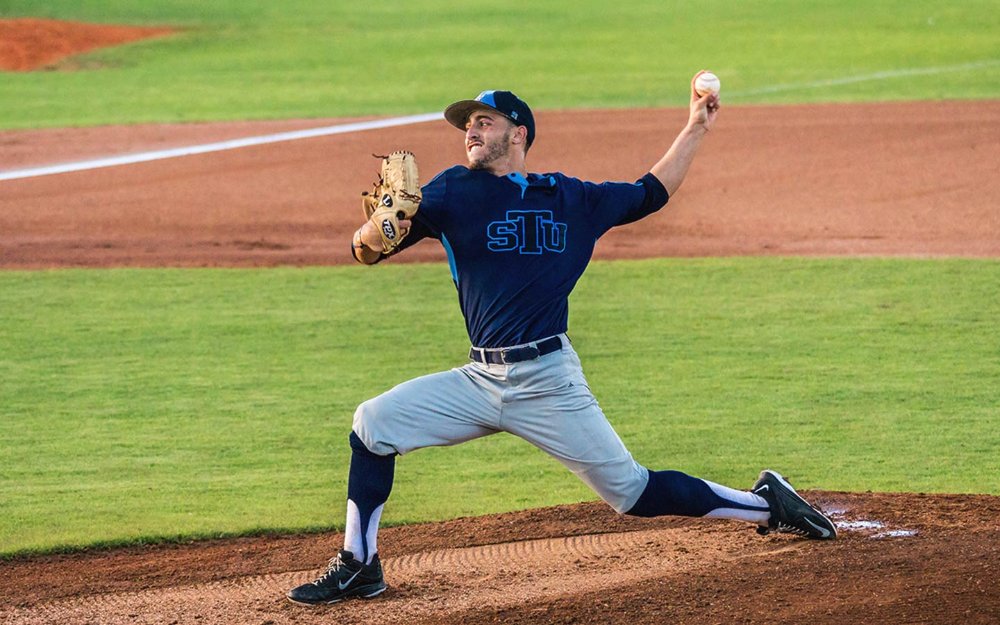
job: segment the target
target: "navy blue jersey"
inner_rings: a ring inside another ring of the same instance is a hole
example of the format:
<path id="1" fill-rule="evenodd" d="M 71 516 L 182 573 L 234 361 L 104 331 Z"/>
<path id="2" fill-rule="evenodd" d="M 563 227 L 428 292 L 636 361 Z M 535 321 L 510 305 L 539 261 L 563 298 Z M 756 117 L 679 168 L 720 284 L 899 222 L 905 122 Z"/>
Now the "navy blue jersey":
<path id="1" fill-rule="evenodd" d="M 445 249 L 472 345 L 479 347 L 492 348 L 523 344 L 567 331 L 568 297 L 591 258 L 597 239 L 614 226 L 632 222 L 660 209 L 669 198 L 662 184 L 650 173 L 634 183 L 588 183 L 559 173 L 497 176 L 487 171 L 455 166 L 442 172 L 421 189 L 424 196 L 410 232 L 397 252 L 427 237 L 438 239 Z"/>

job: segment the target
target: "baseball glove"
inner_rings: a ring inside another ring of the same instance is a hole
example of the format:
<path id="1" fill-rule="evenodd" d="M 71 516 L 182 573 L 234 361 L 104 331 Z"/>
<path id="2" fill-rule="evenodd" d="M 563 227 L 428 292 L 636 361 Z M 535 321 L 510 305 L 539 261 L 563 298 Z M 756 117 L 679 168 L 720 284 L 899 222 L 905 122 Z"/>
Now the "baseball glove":
<path id="1" fill-rule="evenodd" d="M 381 236 L 384 254 L 396 249 L 409 233 L 409 229 L 400 229 L 399 220 L 411 219 L 418 209 L 421 199 L 417 165 L 413 154 L 407 151 L 396 151 L 386 156 L 375 156 L 382 159 L 379 179 L 374 185 L 373 192 L 362 192 L 363 208 L 366 219 L 374 222 Z"/>

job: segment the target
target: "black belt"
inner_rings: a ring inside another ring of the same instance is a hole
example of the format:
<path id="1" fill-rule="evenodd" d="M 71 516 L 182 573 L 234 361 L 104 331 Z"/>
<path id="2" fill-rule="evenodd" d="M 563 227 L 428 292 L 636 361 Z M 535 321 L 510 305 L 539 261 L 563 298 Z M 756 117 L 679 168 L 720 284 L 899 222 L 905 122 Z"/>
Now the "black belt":
<path id="1" fill-rule="evenodd" d="M 561 349 L 562 341 L 559 336 L 554 336 L 533 346 L 529 345 L 520 347 L 491 349 L 471 347 L 469 355 L 470 359 L 484 364 L 510 364 L 534 359 Z"/>

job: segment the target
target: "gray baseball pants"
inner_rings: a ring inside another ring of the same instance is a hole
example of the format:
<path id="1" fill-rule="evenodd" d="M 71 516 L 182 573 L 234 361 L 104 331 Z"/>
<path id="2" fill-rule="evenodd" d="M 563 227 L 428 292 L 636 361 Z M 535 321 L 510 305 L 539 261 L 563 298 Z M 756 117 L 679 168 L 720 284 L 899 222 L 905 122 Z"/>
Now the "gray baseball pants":
<path id="1" fill-rule="evenodd" d="M 578 356 L 565 335 L 560 335 L 563 348 L 532 360 L 509 364 L 485 364 L 474 361 L 460 367 L 407 381 L 360 405 L 354 415 L 353 430 L 369 450 L 377 455 L 404 454 L 423 447 L 452 445 L 503 431 L 522 438 L 554 457 L 582 480 L 619 513 L 627 512 L 636 503 L 646 486 L 649 476 L 648 470 L 636 462 L 608 421 L 588 386 Z"/>

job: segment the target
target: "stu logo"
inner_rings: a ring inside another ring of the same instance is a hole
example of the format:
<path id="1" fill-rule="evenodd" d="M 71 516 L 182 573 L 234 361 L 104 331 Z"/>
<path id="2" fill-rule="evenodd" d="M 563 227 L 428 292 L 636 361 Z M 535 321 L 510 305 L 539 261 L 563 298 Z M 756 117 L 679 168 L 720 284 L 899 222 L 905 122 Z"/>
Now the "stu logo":
<path id="1" fill-rule="evenodd" d="M 516 251 L 521 254 L 541 254 L 545 251 L 561 253 L 565 249 L 566 243 L 567 223 L 554 222 L 552 211 L 511 210 L 506 213 L 506 220 L 492 222 L 487 226 L 488 249 L 495 252 Z"/>

